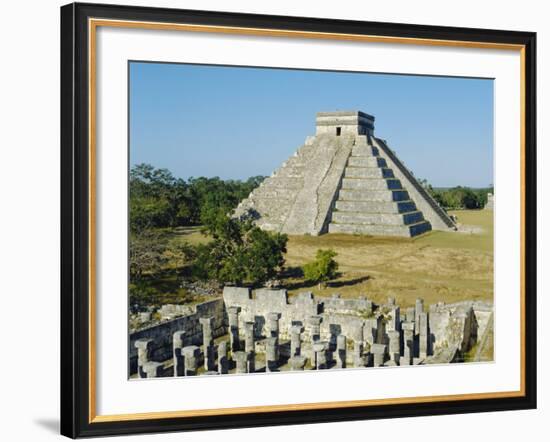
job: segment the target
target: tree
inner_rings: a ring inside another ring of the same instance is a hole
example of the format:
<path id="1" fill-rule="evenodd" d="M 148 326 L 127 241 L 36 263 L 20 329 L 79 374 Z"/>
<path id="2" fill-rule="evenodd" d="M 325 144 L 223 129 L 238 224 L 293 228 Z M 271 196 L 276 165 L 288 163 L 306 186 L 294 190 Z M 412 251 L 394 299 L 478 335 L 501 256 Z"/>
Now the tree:
<path id="1" fill-rule="evenodd" d="M 169 258 L 166 254 L 167 246 L 167 239 L 162 233 L 152 230 L 145 230 L 137 234 L 132 234 L 130 238 L 129 268 L 130 272 L 130 278 L 131 282 L 136 282 L 141 281 L 145 274 L 158 274 L 164 267 L 167 263 Z"/>
<path id="2" fill-rule="evenodd" d="M 226 215 L 238 206 L 240 201 L 248 196 L 252 190 L 259 186 L 265 177 L 261 176 L 250 177 L 246 181 L 234 180 L 223 180 L 218 177 L 206 178 L 207 177 L 191 178 L 187 181 L 174 177 L 169 170 L 155 167 L 148 164 L 139 164 L 132 167 L 130 174 L 130 225 L 132 232 L 138 232 L 145 229 L 204 224 L 206 219 L 210 218 L 213 212 L 223 211 Z"/>
<path id="3" fill-rule="evenodd" d="M 338 264 L 334 259 L 338 254 L 332 249 L 319 249 L 316 253 L 316 260 L 306 264 L 302 268 L 305 279 L 309 281 L 318 283 L 320 290 L 322 285 L 326 286 L 327 282 L 333 279 L 337 276 Z"/>
<path id="4" fill-rule="evenodd" d="M 247 219 L 241 220 L 230 218 L 220 210 L 217 214 L 211 214 L 205 226 L 205 232 L 213 238 L 209 243 L 196 245 L 189 253 L 187 257 L 194 260 L 193 273 L 197 278 L 204 280 L 213 279 L 224 284 L 228 282 L 240 285 L 244 283 L 255 285 L 263 283 L 277 275 L 284 267 L 284 254 L 286 250 L 287 236 L 282 234 L 263 231 Z"/>
<path id="5" fill-rule="evenodd" d="M 151 229 L 155 227 L 162 227 L 168 225 L 171 217 L 170 212 L 170 204 L 165 198 L 157 198 L 146 196 L 135 196 L 130 198 L 130 228 L 131 232 L 138 234 L 143 231 Z"/>
<path id="6" fill-rule="evenodd" d="M 152 166 L 147 164 L 138 164 L 131 169 L 130 174 L 130 227 L 133 232 L 138 232 L 142 230 L 158 227 L 173 227 L 179 224 L 183 224 L 189 220 L 190 214 L 190 203 L 188 193 L 188 187 L 184 180 L 177 179 L 166 169 L 156 169 Z"/>

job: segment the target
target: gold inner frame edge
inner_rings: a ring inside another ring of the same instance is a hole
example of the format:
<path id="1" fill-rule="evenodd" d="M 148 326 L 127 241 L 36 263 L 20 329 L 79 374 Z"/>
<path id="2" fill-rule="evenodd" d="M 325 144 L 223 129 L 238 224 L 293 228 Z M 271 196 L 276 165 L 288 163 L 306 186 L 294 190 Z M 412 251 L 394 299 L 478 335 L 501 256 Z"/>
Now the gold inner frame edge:
<path id="1" fill-rule="evenodd" d="M 89 359 L 89 399 L 88 422 L 93 423 L 191 417 L 291 411 L 320 410 L 324 409 L 422 403 L 433 402 L 509 398 L 525 396 L 525 204 L 525 168 L 526 130 L 525 111 L 526 106 L 525 57 L 525 45 L 484 42 L 352 34 L 222 26 L 134 21 L 90 18 L 88 22 L 89 50 L 88 60 L 89 112 L 89 228 Z M 511 391 L 378 399 L 256 406 L 225 408 L 101 415 L 96 415 L 96 319 L 95 304 L 96 286 L 95 282 L 96 268 L 96 216 L 96 42 L 97 30 L 99 26 L 107 27 L 194 32 L 315 39 L 429 46 L 455 47 L 520 51 L 520 205 L 521 209 L 520 246 L 520 391 Z"/>

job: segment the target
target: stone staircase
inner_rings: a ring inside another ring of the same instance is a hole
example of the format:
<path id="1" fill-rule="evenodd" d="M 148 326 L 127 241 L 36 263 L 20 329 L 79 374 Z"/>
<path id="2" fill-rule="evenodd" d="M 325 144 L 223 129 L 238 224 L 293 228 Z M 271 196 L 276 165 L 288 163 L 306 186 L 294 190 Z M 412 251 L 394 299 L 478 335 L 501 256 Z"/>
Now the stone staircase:
<path id="1" fill-rule="evenodd" d="M 400 180 L 395 178 L 392 169 L 388 167 L 385 159 L 380 156 L 378 149 L 370 144 L 368 137 L 357 137 L 357 141 L 348 160 L 334 207 L 332 211 L 329 227 L 329 233 L 348 233 L 367 234 L 381 236 L 402 236 L 409 237 L 416 236 L 431 230 L 431 225 L 424 217 L 401 184 Z"/>

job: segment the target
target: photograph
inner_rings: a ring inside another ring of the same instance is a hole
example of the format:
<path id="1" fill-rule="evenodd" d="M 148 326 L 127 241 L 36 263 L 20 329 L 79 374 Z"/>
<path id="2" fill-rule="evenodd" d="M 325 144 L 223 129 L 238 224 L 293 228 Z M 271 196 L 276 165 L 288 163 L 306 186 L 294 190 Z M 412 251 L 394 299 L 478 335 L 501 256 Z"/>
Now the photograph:
<path id="1" fill-rule="evenodd" d="M 536 31 L 494 20 L 495 28 L 474 20 L 469 27 L 448 21 L 445 13 L 430 22 L 372 15 L 371 8 L 358 15 L 333 10 L 322 17 L 308 7 L 295 15 L 246 8 L 230 11 L 76 3 L 61 7 L 60 132 L 60 431 L 71 438 L 115 435 L 282 426 L 464 414 L 532 409 L 537 407 L 537 278 Z M 451 427 L 444 423 L 434 434 L 438 437 Z"/>
<path id="2" fill-rule="evenodd" d="M 34 0 L 6 3 L 3 26 L 2 137 L 2 321 L 3 353 L 0 389 L 5 416 L 0 439 L 9 442 L 55 442 L 80 439 L 131 442 L 339 442 L 343 438 L 382 442 L 393 439 L 427 442 L 507 442 L 549 432 L 550 383 L 544 380 L 550 366 L 550 352 L 543 349 L 550 330 L 543 313 L 550 310 L 549 282 L 550 236 L 542 226 L 550 223 L 550 176 L 549 130 L 544 130 L 542 108 L 550 109 L 550 87 L 540 87 L 550 70 L 547 4 L 529 0 L 508 9 L 495 0 L 446 3 L 437 0 L 374 2 L 159 0 L 94 1 Z"/>
<path id="3" fill-rule="evenodd" d="M 159 62 L 128 59 L 128 318 L 128 356 L 129 380 L 210 375 L 269 375 L 307 370 L 362 370 L 410 367 L 415 370 L 433 364 L 494 363 L 494 219 L 496 195 L 494 185 L 494 78 L 483 78 Z"/>

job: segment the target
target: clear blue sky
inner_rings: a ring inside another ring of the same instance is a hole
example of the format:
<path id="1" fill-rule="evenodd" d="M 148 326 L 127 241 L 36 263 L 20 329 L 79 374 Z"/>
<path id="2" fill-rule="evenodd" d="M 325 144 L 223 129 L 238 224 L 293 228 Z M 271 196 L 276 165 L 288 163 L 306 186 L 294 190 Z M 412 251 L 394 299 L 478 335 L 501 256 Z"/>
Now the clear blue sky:
<path id="1" fill-rule="evenodd" d="M 434 186 L 442 187 L 460 185 L 483 188 L 493 182 L 493 80 L 474 79 L 273 69 L 131 62 L 130 67 L 130 164 L 147 163 L 170 170 L 178 177 L 218 176 L 224 179 L 243 179 L 257 175 L 269 175 L 303 143 L 306 136 L 314 134 L 316 111 L 361 110 L 375 116 L 375 135 L 388 141 L 389 145 L 418 178 L 425 178 Z"/>

